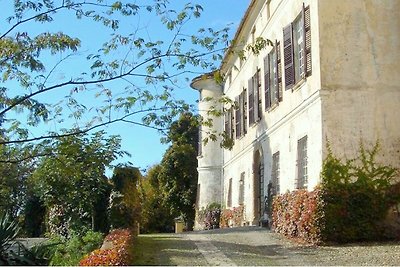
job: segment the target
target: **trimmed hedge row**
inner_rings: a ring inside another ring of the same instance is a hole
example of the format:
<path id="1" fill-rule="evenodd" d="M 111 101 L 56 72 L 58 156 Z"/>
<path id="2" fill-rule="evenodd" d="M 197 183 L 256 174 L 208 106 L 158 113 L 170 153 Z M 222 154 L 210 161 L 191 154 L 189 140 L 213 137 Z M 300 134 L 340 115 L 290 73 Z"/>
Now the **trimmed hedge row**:
<path id="1" fill-rule="evenodd" d="M 87 255 L 79 262 L 79 266 L 124 266 L 129 265 L 132 259 L 133 245 L 133 236 L 130 230 L 126 229 L 116 229 L 109 233 L 106 237 L 103 244 L 102 248 L 95 250 L 88 255 Z"/>

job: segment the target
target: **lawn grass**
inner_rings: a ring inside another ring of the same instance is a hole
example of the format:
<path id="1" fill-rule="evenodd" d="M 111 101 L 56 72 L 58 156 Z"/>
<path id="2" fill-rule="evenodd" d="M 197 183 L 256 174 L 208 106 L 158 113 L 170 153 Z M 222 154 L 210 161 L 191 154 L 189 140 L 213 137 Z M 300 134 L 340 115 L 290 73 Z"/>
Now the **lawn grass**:
<path id="1" fill-rule="evenodd" d="M 189 240 L 182 239 L 182 236 L 173 234 L 150 234 L 148 235 L 139 235 L 135 241 L 132 265 L 140 265 L 138 266 L 149 265 L 182 265 L 186 266 L 203 265 L 208 265 L 204 258 L 198 250 L 195 244 Z"/>

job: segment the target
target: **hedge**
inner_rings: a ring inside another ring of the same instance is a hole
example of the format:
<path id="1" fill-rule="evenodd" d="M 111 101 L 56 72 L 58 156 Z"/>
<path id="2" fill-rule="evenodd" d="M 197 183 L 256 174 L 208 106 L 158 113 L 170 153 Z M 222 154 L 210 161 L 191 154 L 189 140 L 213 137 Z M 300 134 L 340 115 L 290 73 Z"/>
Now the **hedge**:
<path id="1" fill-rule="evenodd" d="M 104 240 L 103 247 L 100 249 L 95 250 L 88 255 L 85 256 L 79 263 L 80 266 L 124 266 L 129 265 L 132 260 L 133 244 L 133 236 L 130 230 L 126 229 L 116 229 L 109 233 Z"/>
<path id="2" fill-rule="evenodd" d="M 329 153 L 324 162 L 321 174 L 322 181 L 320 186 L 310 193 L 305 190 L 298 190 L 274 197 L 273 205 L 273 229 L 277 232 L 292 238 L 297 238 L 306 242 L 316 244 L 330 241 L 343 243 L 365 241 L 373 241 L 385 239 L 398 239 L 400 229 L 389 229 L 386 220 L 391 209 L 400 203 L 400 182 L 396 180 L 398 173 L 396 169 L 390 166 L 377 163 L 376 158 L 379 146 L 378 142 L 371 150 L 366 150 L 361 143 L 358 157 L 344 162 L 333 155 L 328 146 Z"/>

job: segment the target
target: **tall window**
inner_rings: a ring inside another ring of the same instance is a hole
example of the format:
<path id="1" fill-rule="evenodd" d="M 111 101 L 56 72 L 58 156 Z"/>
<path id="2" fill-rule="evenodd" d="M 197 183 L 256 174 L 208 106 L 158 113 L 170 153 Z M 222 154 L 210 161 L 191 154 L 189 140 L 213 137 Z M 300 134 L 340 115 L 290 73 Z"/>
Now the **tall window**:
<path id="1" fill-rule="evenodd" d="M 247 90 L 244 88 L 241 94 L 235 98 L 235 104 L 236 108 L 235 113 L 235 124 L 236 138 L 239 138 L 247 133 Z"/>
<path id="2" fill-rule="evenodd" d="M 234 114 L 232 106 L 231 108 L 225 111 L 224 118 L 224 128 L 226 136 L 227 137 L 231 139 L 233 139 L 233 135 L 234 131 L 233 122 L 234 119 L 233 112 Z"/>
<path id="3" fill-rule="evenodd" d="M 255 83 L 255 87 L 257 91 L 257 100 L 256 98 L 257 106 L 257 110 L 256 119 L 257 121 L 261 119 L 262 111 L 262 94 L 261 77 L 261 71 L 258 67 L 256 74 L 256 77 L 254 81 Z"/>
<path id="4" fill-rule="evenodd" d="M 232 178 L 229 179 L 228 190 L 227 206 L 228 207 L 232 207 Z"/>
<path id="5" fill-rule="evenodd" d="M 240 102 L 241 102 L 240 96 L 237 96 L 235 99 L 235 107 L 236 105 L 235 114 L 235 124 L 236 138 L 237 138 L 241 137 L 242 133 L 241 128 L 241 121 L 242 123 L 241 116 Z"/>
<path id="6" fill-rule="evenodd" d="M 241 105 L 242 123 L 242 128 L 243 134 L 246 134 L 247 132 L 247 91 L 244 87 L 241 96 Z"/>
<path id="7" fill-rule="evenodd" d="M 279 151 L 275 153 L 274 153 L 272 157 L 272 169 L 271 174 L 272 186 L 272 194 L 275 195 L 276 195 L 280 193 L 280 161 L 279 163 L 280 157 L 280 153 Z"/>
<path id="8" fill-rule="evenodd" d="M 282 77 L 281 66 L 280 47 L 280 43 L 276 41 L 273 50 L 264 58 L 264 83 L 265 89 L 264 94 L 265 92 L 265 109 L 267 110 L 275 104 L 282 100 Z"/>
<path id="9" fill-rule="evenodd" d="M 283 29 L 284 50 L 285 82 L 286 89 L 291 89 L 297 82 L 306 77 L 311 75 L 312 68 L 311 63 L 311 49 L 310 8 L 309 6 L 305 7 L 303 3 L 303 7 L 302 11 L 294 21 Z"/>
<path id="10" fill-rule="evenodd" d="M 245 172 L 242 172 L 240 176 L 239 185 L 239 205 L 243 205 L 244 203 L 244 191 L 245 185 L 244 187 L 245 181 Z"/>
<path id="11" fill-rule="evenodd" d="M 248 112 L 249 124 L 250 126 L 254 124 L 255 123 L 254 110 L 254 91 L 253 82 L 253 78 L 250 78 L 248 82 L 248 91 L 249 89 L 248 96 L 248 107 L 249 105 Z"/>
<path id="12" fill-rule="evenodd" d="M 304 137 L 298 140 L 297 151 L 297 175 L 296 188 L 299 189 L 303 189 L 307 188 L 308 182 L 308 168 L 307 147 L 307 136 Z"/>
<path id="13" fill-rule="evenodd" d="M 248 82 L 249 92 L 248 102 L 249 108 L 249 124 L 252 125 L 261 119 L 262 109 L 262 105 L 261 84 L 261 78 L 260 80 L 261 70 L 259 69 L 258 68 L 256 72 L 253 76 Z"/>
<path id="14" fill-rule="evenodd" d="M 305 60 L 304 55 L 305 50 L 304 45 L 304 33 L 303 18 L 302 14 L 300 14 L 293 23 L 293 45 L 294 55 L 295 81 L 299 81 L 301 78 L 305 77 L 304 60 Z"/>

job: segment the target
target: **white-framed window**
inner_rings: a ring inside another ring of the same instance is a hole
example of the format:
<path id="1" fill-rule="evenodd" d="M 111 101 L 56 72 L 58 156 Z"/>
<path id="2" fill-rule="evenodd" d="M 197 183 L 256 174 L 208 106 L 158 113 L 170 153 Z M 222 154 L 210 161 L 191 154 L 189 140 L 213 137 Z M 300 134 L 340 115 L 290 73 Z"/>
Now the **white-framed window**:
<path id="1" fill-rule="evenodd" d="M 272 194 L 275 195 L 279 194 L 280 192 L 280 152 L 278 151 L 279 152 L 275 152 L 272 157 L 272 168 L 271 172 L 272 190 Z"/>
<path id="2" fill-rule="evenodd" d="M 302 11 L 293 22 L 286 26 L 283 30 L 284 71 L 285 75 L 285 84 L 286 90 L 290 89 L 299 81 L 311 75 L 312 70 L 311 61 L 311 34 L 310 11 L 310 6 L 305 7 L 303 3 L 303 7 Z"/>
<path id="3" fill-rule="evenodd" d="M 276 41 L 274 47 L 270 52 L 264 59 L 264 77 L 265 109 L 267 110 L 277 103 L 282 101 L 282 76 L 281 67 L 280 46 L 280 42 Z"/>
<path id="4" fill-rule="evenodd" d="M 304 137 L 298 140 L 297 149 L 297 174 L 296 185 L 296 189 L 306 189 L 308 185 L 308 167 L 307 146 L 308 137 L 304 136 Z"/>
<path id="5" fill-rule="evenodd" d="M 295 71 L 295 80 L 298 81 L 303 78 L 305 77 L 304 62 L 304 29 L 303 24 L 304 26 L 303 18 L 302 14 L 300 14 L 293 23 L 294 52 L 294 56 L 295 60 L 294 59 Z"/>
<path id="6" fill-rule="evenodd" d="M 242 172 L 240 176 L 239 185 L 239 196 L 238 203 L 239 205 L 243 205 L 244 204 L 245 186 L 245 172 Z"/>
<path id="7" fill-rule="evenodd" d="M 227 207 L 232 207 L 232 178 L 229 179 L 228 190 L 227 203 Z"/>

